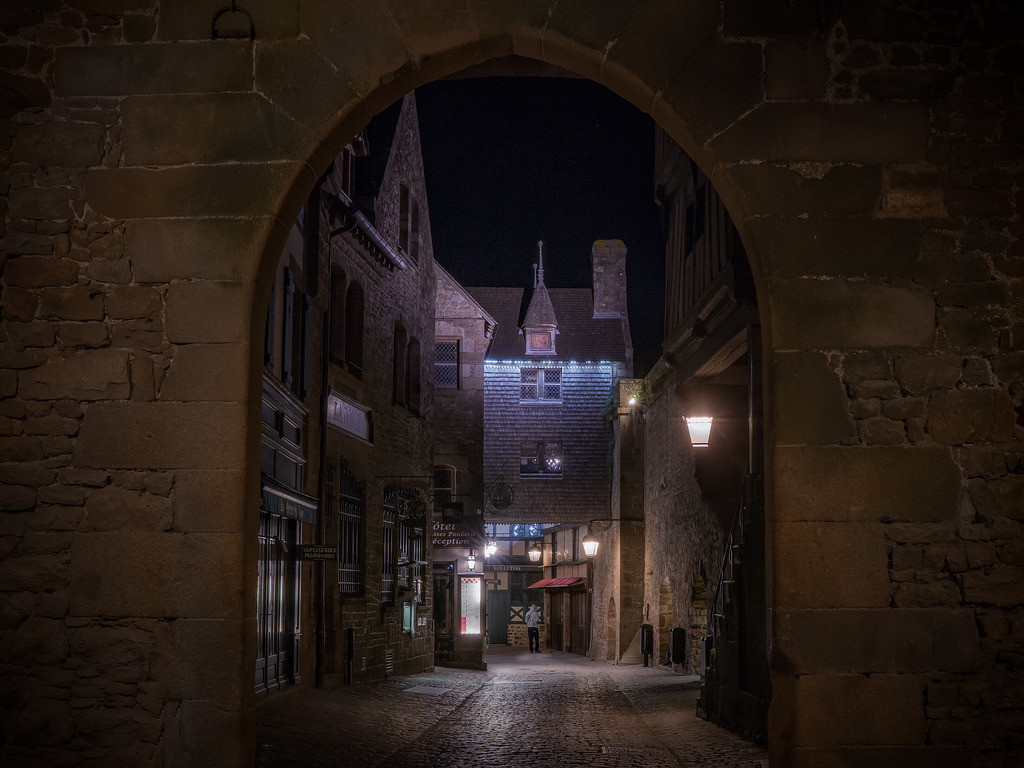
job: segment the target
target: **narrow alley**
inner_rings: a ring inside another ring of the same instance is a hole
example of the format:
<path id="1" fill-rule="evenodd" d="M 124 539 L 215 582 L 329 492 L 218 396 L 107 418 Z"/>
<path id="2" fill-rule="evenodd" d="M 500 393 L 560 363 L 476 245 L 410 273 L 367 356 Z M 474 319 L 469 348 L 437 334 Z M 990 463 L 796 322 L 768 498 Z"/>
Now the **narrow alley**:
<path id="1" fill-rule="evenodd" d="M 431 672 L 330 689 L 301 688 L 269 698 L 257 710 L 257 768 L 345 768 L 349 766 L 403 768 L 529 768 L 590 766 L 594 768 L 703 766 L 719 768 L 765 768 L 768 764 L 766 750 L 695 716 L 699 679 L 675 674 L 665 667 L 617 666 L 591 661 L 579 655 L 556 652 L 532 654 L 522 648 L 490 647 L 486 672 L 438 667 Z"/>

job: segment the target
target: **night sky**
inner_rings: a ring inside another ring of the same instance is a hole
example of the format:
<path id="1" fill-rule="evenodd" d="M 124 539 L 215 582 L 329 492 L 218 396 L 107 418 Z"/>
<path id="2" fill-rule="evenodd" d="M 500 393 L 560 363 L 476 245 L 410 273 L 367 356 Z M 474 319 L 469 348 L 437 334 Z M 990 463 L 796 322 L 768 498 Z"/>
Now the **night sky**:
<path id="1" fill-rule="evenodd" d="M 595 239 L 622 239 L 627 246 L 628 303 L 635 354 L 635 375 L 644 375 L 659 356 L 663 322 L 664 248 L 653 184 L 653 121 L 603 87 L 585 79 L 503 77 L 439 81 L 416 90 L 435 259 L 465 286 L 531 286 L 538 239 L 544 241 L 545 283 L 550 287 L 591 287 L 590 251 Z"/>

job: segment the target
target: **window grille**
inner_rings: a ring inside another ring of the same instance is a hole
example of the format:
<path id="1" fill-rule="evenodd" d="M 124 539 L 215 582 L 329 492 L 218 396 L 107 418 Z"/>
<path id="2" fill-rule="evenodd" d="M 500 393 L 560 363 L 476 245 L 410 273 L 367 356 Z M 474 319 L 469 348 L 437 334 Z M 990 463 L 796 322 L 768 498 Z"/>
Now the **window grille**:
<path id="1" fill-rule="evenodd" d="M 436 343 L 435 360 L 435 387 L 440 388 L 459 388 L 459 341 L 440 341 Z"/>
<path id="2" fill-rule="evenodd" d="M 520 369 L 521 378 L 520 389 L 520 401 L 525 402 L 561 402 L 561 368 L 556 367 L 546 368 L 524 367 Z"/>
<path id="3" fill-rule="evenodd" d="M 520 474 L 524 476 L 562 476 L 562 457 L 561 442 L 523 442 L 521 446 L 521 461 Z"/>
<path id="4" fill-rule="evenodd" d="M 363 542 L 363 524 L 365 508 L 364 487 L 346 467 L 341 466 L 338 497 L 339 501 L 339 592 L 350 595 L 361 593 L 363 566 L 362 560 Z"/>
<path id="5" fill-rule="evenodd" d="M 383 506 L 382 534 L 383 556 L 382 561 L 381 600 L 383 604 L 389 605 L 394 603 L 395 580 L 396 571 L 395 550 L 396 546 L 395 533 L 397 518 L 397 489 L 389 489 L 385 494 Z"/>
<path id="6" fill-rule="evenodd" d="M 441 465 L 434 468 L 433 496 L 436 509 L 441 509 L 447 504 L 451 503 L 455 494 L 455 469 L 450 466 L 445 466 Z"/>

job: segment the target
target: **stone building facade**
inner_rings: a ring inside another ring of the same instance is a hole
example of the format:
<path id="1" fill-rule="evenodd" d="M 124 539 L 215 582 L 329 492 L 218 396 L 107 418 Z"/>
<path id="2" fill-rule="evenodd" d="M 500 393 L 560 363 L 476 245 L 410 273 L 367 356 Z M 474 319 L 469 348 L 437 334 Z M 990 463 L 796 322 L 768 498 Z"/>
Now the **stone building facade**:
<path id="1" fill-rule="evenodd" d="M 647 527 L 645 600 L 657 658 L 704 675 L 699 713 L 759 741 L 765 739 L 770 699 L 765 601 L 765 562 L 761 390 L 761 342 L 757 300 L 747 257 L 724 203 L 708 179 L 664 132 L 656 129 L 655 184 L 666 230 L 666 305 L 663 356 L 644 380 L 644 396 L 639 406 L 645 425 L 645 520 Z M 710 436 L 698 444 L 687 419 L 712 417 Z M 670 648 L 673 629 L 686 639 L 683 647 Z"/>
<path id="2" fill-rule="evenodd" d="M 772 762 L 788 766 L 966 765 L 1002 768 L 1021 763 L 1022 532 L 1022 321 L 1020 4 L 732 1 L 651 5 L 609 0 L 600 5 L 440 1 L 429 13 L 310 0 L 255 7 L 228 30 L 213 8 L 187 3 L 15 3 L 2 18 L 2 348 L 0 352 L 0 572 L 5 751 L 37 764 L 107 761 L 127 765 L 251 765 L 256 577 L 264 320 L 276 266 L 294 220 L 320 176 L 372 116 L 420 84 L 486 62 L 511 75 L 524 57 L 598 81 L 650 114 L 712 180 L 737 226 L 757 282 L 763 347 L 767 595 L 772 696 L 767 739 Z"/>
<path id="3" fill-rule="evenodd" d="M 591 253 L 593 289 L 550 288 L 545 285 L 542 243 L 531 294 L 517 288 L 470 288 L 470 292 L 493 316 L 498 324 L 486 357 L 484 381 L 483 461 L 485 485 L 508 487 L 510 504 L 487 508 L 485 522 L 502 526 L 563 523 L 570 525 L 551 534 L 564 542 L 559 548 L 545 532 L 541 564 L 547 578 L 583 575 L 570 589 L 545 589 L 544 602 L 546 642 L 552 648 L 586 654 L 590 649 L 591 587 L 579 542 L 589 529 L 580 523 L 611 520 L 614 437 L 610 420 L 615 383 L 632 372 L 632 346 L 626 309 L 626 247 L 620 240 L 595 241 Z M 525 583 L 500 609 L 515 624 L 521 623 L 529 601 L 538 600 Z M 510 551 L 524 568 L 531 568 L 525 556 L 528 536 L 509 536 Z M 506 580 L 497 579 L 497 584 L 507 590 Z M 492 616 L 492 621 L 504 623 L 504 617 Z"/>
<path id="4" fill-rule="evenodd" d="M 435 324 L 433 451 L 434 470 L 432 519 L 436 525 L 452 526 L 467 530 L 467 521 L 480 518 L 471 528 L 483 536 L 483 513 L 486 504 L 483 466 L 485 359 L 497 322 L 441 265 L 435 263 Z M 457 574 L 465 573 L 468 556 L 478 558 L 481 572 L 484 568 L 484 542 L 471 536 L 451 544 L 444 528 L 436 538 L 446 546 L 436 546 L 433 573 L 435 652 L 435 663 L 474 668 L 485 667 L 483 633 L 462 633 L 456 606 L 462 605 L 462 580 Z"/>
<path id="5" fill-rule="evenodd" d="M 331 309 L 325 359 L 327 392 L 323 494 L 327 504 L 321 533 L 324 543 L 339 546 L 340 561 L 324 581 L 324 678 L 353 682 L 398 673 L 420 672 L 433 666 L 429 535 L 432 433 L 434 264 L 415 101 L 411 94 L 376 118 L 362 135 L 368 151 L 340 157 L 322 190 L 330 217 L 324 225 L 330 259 Z"/>

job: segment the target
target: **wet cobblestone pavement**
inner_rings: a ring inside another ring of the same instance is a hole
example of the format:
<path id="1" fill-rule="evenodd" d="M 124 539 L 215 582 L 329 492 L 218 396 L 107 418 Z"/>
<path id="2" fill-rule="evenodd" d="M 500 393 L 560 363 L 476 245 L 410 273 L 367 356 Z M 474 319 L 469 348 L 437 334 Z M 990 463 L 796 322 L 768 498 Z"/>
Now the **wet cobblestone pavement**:
<path id="1" fill-rule="evenodd" d="M 676 675 L 664 667 L 614 666 L 559 652 L 531 654 L 522 649 L 491 646 L 487 672 L 438 668 L 432 672 L 325 690 L 306 687 L 273 696 L 257 708 L 257 768 L 375 768 L 577 768 L 675 768 L 679 766 L 717 768 L 767 768 L 767 751 L 694 715 L 699 685 L 696 678 Z"/>

